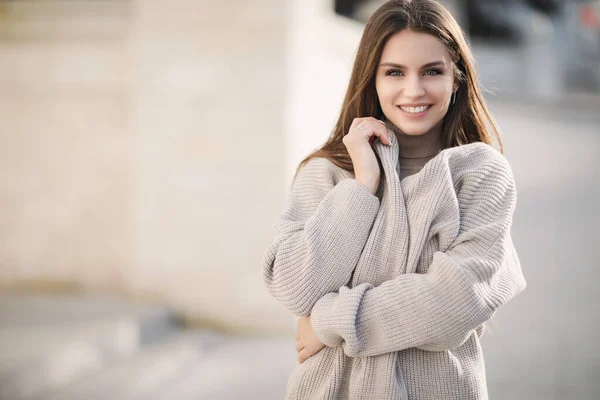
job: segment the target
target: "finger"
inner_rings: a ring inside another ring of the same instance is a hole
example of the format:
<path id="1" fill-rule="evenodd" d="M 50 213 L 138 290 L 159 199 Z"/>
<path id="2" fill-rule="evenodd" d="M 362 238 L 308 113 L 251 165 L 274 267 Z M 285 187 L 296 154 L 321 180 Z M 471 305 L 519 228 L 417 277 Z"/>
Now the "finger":
<path id="1" fill-rule="evenodd" d="M 368 117 L 368 120 L 374 122 L 379 123 L 385 126 L 385 122 L 381 120 L 377 119 L 373 117 Z"/>
<path id="2" fill-rule="evenodd" d="M 363 118 L 354 118 L 352 122 L 350 128 L 349 126 L 349 131 L 358 126 L 363 120 Z"/>
<path id="3" fill-rule="evenodd" d="M 300 330 L 302 322 L 302 316 L 298 317 L 297 316 L 296 329 L 294 338 L 296 341 L 300 340 Z"/>
<path id="4" fill-rule="evenodd" d="M 375 133 L 383 143 L 387 145 L 391 145 L 391 135 L 387 128 L 384 124 L 383 126 L 379 126 L 379 130 L 378 128 Z"/>
<path id="5" fill-rule="evenodd" d="M 368 117 L 363 119 L 364 121 L 371 122 L 375 123 L 377 125 L 381 125 L 386 126 L 386 124 L 383 120 L 377 119 L 373 117 Z"/>
<path id="6" fill-rule="evenodd" d="M 378 136 L 383 143 L 389 146 L 391 146 L 392 142 L 391 141 L 391 136 L 387 130 L 386 128 L 385 132 L 381 132 Z"/>
<path id="7" fill-rule="evenodd" d="M 357 126 L 357 128 L 361 133 L 375 136 L 379 138 L 383 143 L 387 145 L 391 145 L 390 135 L 386 127 L 382 125 L 375 119 L 371 120 L 365 121 Z"/>
<path id="8" fill-rule="evenodd" d="M 299 354 L 298 361 L 300 363 L 302 363 L 311 356 L 311 355 L 305 347 Z"/>
<path id="9" fill-rule="evenodd" d="M 305 347 L 303 343 L 301 341 L 297 341 L 296 344 L 296 351 L 298 352 L 302 351 Z"/>
<path id="10" fill-rule="evenodd" d="M 378 120 L 372 117 L 365 117 L 361 118 L 355 118 L 354 120 L 354 124 L 353 124 L 355 128 L 359 128 L 357 127 L 362 126 L 368 125 L 367 126 L 378 121 Z"/>

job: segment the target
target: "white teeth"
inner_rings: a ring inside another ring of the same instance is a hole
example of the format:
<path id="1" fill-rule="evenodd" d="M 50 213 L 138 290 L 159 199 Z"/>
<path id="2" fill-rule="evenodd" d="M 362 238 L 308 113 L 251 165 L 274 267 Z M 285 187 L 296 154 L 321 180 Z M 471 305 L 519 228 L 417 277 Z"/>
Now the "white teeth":
<path id="1" fill-rule="evenodd" d="M 430 107 L 428 106 L 412 107 L 408 107 L 400 106 L 400 108 L 404 111 L 411 113 L 419 113 L 424 111 Z"/>

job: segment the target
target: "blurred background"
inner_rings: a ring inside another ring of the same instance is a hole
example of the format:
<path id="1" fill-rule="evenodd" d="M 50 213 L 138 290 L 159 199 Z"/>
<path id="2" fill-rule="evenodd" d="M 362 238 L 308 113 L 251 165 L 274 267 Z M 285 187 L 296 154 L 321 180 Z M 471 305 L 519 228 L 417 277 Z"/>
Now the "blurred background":
<path id="1" fill-rule="evenodd" d="M 41 399 L 283 399 L 287 378 L 297 362 L 294 342 L 295 318 L 267 294 L 261 279 L 261 261 L 282 208 L 294 170 L 303 157 L 327 139 L 339 112 L 364 23 L 383 1 L 363 0 L 146 1 L 142 0 L 0 0 L 0 400 Z M 597 283 L 600 279 L 600 171 L 600 0 L 444 0 L 469 35 L 489 105 L 503 132 L 506 155 L 514 171 L 520 194 L 512 232 L 529 287 L 499 311 L 482 337 L 491 399 L 600 399 L 600 352 Z"/>

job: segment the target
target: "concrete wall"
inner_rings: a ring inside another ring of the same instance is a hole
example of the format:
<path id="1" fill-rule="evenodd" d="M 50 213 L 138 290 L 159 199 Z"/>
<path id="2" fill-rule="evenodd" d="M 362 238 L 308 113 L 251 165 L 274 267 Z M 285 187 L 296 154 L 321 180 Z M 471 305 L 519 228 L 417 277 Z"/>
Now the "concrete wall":
<path id="1" fill-rule="evenodd" d="M 29 1 L 2 3 L 0 10 L 0 164 L 0 284 L 4 287 L 22 287 L 33 283 L 71 285 L 91 291 L 114 291 L 164 300 L 191 318 L 244 330 L 265 330 L 290 327 L 289 315 L 269 297 L 262 285 L 260 262 L 284 199 L 284 62 L 286 4 L 276 0 L 226 2 L 181 0 L 168 2 L 138 1 L 89 2 Z"/>
<path id="2" fill-rule="evenodd" d="M 127 272 L 126 284 L 137 291 L 156 293 L 191 317 L 234 326 L 240 329 L 268 329 L 268 325 L 280 323 L 281 309 L 267 294 L 261 279 L 261 258 L 272 234 L 272 227 L 283 203 L 283 132 L 285 4 L 275 0 L 219 2 L 209 1 L 179 0 L 166 5 L 148 1 L 139 1 L 133 30 L 132 47 L 136 62 L 132 98 L 133 103 L 134 183 L 132 194 L 135 263 Z"/>
<path id="3" fill-rule="evenodd" d="M 75 282 L 86 288 L 122 288 L 123 272 L 133 261 L 133 226 L 131 222 L 132 136 L 129 126 L 131 110 L 128 98 L 127 72 L 129 67 L 127 38 L 128 8 L 126 2 L 108 2 L 100 9 L 94 3 L 86 7 L 70 2 L 25 2 L 4 2 L 0 7 L 0 142 L 0 280 L 6 285 L 24 281 Z"/>
<path id="4" fill-rule="evenodd" d="M 336 15 L 334 11 L 333 1 L 311 0 L 291 0 L 290 24 L 286 57 L 288 61 L 286 71 L 288 94 L 285 123 L 286 139 L 286 179 L 290 180 L 301 160 L 325 141 L 331 133 L 339 115 L 349 80 L 353 62 L 364 27 L 358 22 Z"/>

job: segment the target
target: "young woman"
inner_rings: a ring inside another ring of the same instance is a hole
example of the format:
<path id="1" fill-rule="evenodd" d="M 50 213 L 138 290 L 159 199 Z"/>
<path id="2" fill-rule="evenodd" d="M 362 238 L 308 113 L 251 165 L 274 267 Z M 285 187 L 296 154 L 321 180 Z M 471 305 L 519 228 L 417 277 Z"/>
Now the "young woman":
<path id="1" fill-rule="evenodd" d="M 480 342 L 485 322 L 492 318 L 498 308 L 525 289 L 526 284 L 510 233 L 517 192 L 512 172 L 502 152 L 502 144 L 495 125 L 485 105 L 474 70 L 471 52 L 457 23 L 445 8 L 431 0 L 401 0 L 385 3 L 368 21 L 361 41 L 340 116 L 332 134 L 322 147 L 305 159 L 298 168 L 285 209 L 275 226 L 276 236 L 265 253 L 263 275 L 268 291 L 299 318 L 295 339 L 300 362 L 288 380 L 286 399 L 391 399 L 456 400 L 487 399 L 485 368 Z M 498 139 L 500 151 L 492 147 L 492 138 Z"/>

